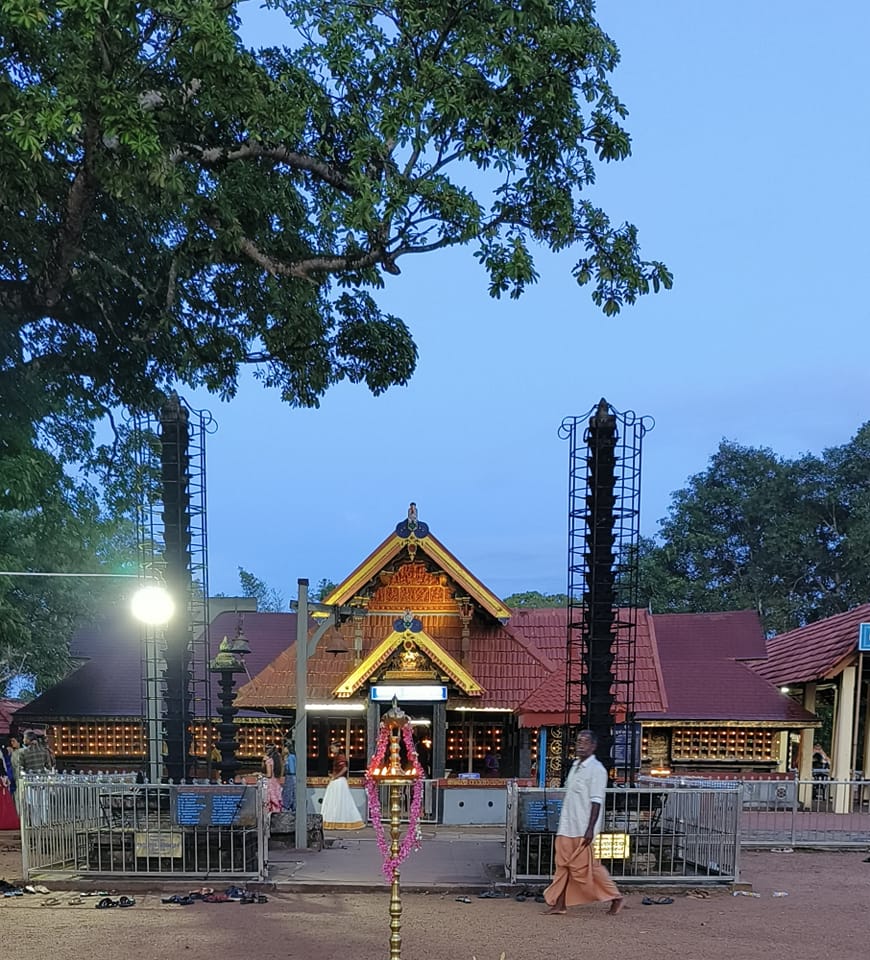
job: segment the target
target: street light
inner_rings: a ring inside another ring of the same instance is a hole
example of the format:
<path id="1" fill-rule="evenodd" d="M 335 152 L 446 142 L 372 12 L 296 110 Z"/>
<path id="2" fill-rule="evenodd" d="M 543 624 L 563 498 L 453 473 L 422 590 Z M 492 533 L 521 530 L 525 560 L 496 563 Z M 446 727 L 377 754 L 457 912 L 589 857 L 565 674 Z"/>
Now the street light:
<path id="1" fill-rule="evenodd" d="M 158 584 L 153 584 L 139 588 L 131 599 L 131 608 L 134 618 L 149 626 L 162 626 L 169 622 L 175 611 L 175 605 L 172 597 L 164 587 Z"/>
<path id="2" fill-rule="evenodd" d="M 307 784 L 308 760 L 307 715 L 308 659 L 314 655 L 319 641 L 330 626 L 338 627 L 357 611 L 350 606 L 332 606 L 309 601 L 308 594 L 309 579 L 299 578 L 297 582 L 297 600 L 290 605 L 296 610 L 296 711 L 294 729 L 294 740 L 297 745 L 295 845 L 297 849 L 307 848 L 307 807 L 309 794 Z M 324 619 L 309 639 L 308 632 L 309 613 L 332 614 L 331 619 Z M 335 653 L 344 652 L 333 647 Z"/>

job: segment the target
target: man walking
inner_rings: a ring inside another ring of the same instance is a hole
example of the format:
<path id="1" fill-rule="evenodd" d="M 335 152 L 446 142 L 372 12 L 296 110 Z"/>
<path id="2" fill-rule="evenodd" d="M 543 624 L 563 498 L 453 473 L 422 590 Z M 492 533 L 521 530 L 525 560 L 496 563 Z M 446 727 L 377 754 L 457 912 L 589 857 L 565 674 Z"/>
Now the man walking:
<path id="1" fill-rule="evenodd" d="M 597 737 L 590 729 L 579 732 L 576 744 L 576 758 L 566 780 L 564 798 L 555 843 L 556 869 L 552 883 L 543 893 L 549 907 L 548 914 L 566 914 L 567 907 L 588 903 L 610 901 L 609 913 L 615 915 L 623 908 L 623 898 L 606 869 L 593 855 L 593 842 L 602 825 L 607 772 L 594 753 L 597 746 Z"/>

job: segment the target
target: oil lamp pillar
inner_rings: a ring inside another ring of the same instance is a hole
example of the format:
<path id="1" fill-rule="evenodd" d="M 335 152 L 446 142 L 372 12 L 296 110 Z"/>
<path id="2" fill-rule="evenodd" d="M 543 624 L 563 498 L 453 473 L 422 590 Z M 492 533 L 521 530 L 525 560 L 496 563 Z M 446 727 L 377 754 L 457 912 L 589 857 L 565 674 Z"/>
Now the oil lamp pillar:
<path id="1" fill-rule="evenodd" d="M 401 923 L 402 907 L 399 866 L 403 858 L 401 837 L 402 793 L 407 786 L 415 787 L 422 772 L 409 732 L 409 719 L 394 699 L 392 707 L 381 719 L 379 742 L 387 740 L 388 756 L 383 748 L 372 759 L 367 775 L 376 788 L 383 784 L 389 786 L 390 836 L 388 878 L 391 884 L 389 913 L 390 917 L 389 960 L 401 960 Z M 404 734 L 407 755 L 405 769 L 403 769 L 400 753 L 400 743 Z M 380 828 L 380 812 L 378 808 L 375 813 L 379 820 L 375 825 L 376 833 Z M 409 822 L 408 831 L 416 830 L 416 822 Z"/>
<path id="2" fill-rule="evenodd" d="M 225 783 L 233 781 L 239 765 L 236 755 L 238 744 L 237 732 L 239 726 L 234 722 L 237 711 L 235 704 L 236 695 L 234 674 L 245 671 L 243 657 L 251 650 L 239 626 L 235 639 L 231 641 L 224 637 L 220 644 L 218 653 L 210 663 L 210 670 L 219 676 L 219 697 L 220 705 L 217 710 L 220 718 L 217 728 L 219 738 L 217 745 L 221 758 L 218 766 L 220 773 L 220 781 Z"/>

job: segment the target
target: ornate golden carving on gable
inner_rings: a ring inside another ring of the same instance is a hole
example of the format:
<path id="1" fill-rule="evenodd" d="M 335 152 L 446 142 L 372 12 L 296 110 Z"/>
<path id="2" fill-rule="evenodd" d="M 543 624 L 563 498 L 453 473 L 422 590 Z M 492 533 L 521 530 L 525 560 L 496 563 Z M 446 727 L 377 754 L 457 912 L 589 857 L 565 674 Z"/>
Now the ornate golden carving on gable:
<path id="1" fill-rule="evenodd" d="M 422 653 L 411 639 L 406 639 L 390 661 L 383 673 L 383 678 L 391 680 L 433 680 L 439 678 L 439 673 L 434 668 L 429 658 Z"/>
<path id="2" fill-rule="evenodd" d="M 433 573 L 429 572 L 424 564 L 416 562 L 402 565 L 391 575 L 386 576 L 382 573 L 379 578 L 380 584 L 376 587 L 369 604 L 369 610 L 377 609 L 390 610 L 412 609 L 416 612 L 455 610 L 456 606 L 452 589 L 448 584 L 448 578 L 443 572 Z"/>

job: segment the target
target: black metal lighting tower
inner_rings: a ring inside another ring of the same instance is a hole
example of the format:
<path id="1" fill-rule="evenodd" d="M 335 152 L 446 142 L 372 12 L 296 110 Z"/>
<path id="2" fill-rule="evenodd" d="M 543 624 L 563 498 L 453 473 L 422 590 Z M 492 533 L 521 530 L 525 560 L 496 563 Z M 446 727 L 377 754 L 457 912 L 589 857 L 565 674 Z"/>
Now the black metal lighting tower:
<path id="1" fill-rule="evenodd" d="M 641 451 L 642 436 L 652 425 L 651 419 L 637 417 L 633 412 L 619 413 L 603 399 L 585 416 L 563 420 L 559 436 L 570 441 L 569 490 L 569 541 L 565 716 L 563 735 L 562 771 L 565 776 L 571 736 L 578 728 L 589 728 L 597 734 L 599 759 L 627 783 L 634 779 L 639 736 L 634 720 L 634 692 Z"/>
<path id="2" fill-rule="evenodd" d="M 175 601 L 175 614 L 158 637 L 145 637 L 143 674 L 146 725 L 151 777 L 165 777 L 177 782 L 187 778 L 195 732 L 194 719 L 205 724 L 200 752 L 208 764 L 211 703 L 209 676 L 208 591 L 205 462 L 205 434 L 214 423 L 210 413 L 193 411 L 174 392 L 164 402 L 157 417 L 140 417 L 135 420 L 140 496 L 138 519 L 140 566 L 145 576 L 159 576 Z"/>

